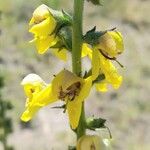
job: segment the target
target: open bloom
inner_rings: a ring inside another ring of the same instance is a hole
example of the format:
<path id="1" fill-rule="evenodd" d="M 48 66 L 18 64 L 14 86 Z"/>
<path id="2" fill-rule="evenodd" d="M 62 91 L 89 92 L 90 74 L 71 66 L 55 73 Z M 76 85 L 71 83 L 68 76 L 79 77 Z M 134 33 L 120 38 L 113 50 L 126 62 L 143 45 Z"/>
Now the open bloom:
<path id="1" fill-rule="evenodd" d="M 90 51 L 89 47 L 87 50 L 85 49 L 89 55 L 89 58 L 92 59 L 92 79 L 93 81 L 97 79 L 100 76 L 98 75 L 103 75 L 105 79 L 95 83 L 96 89 L 103 92 L 107 91 L 107 87 L 109 83 L 110 84 L 116 89 L 118 89 L 122 82 L 122 76 L 118 74 L 118 72 L 117 70 L 111 61 L 112 60 L 116 60 L 116 56 L 117 56 L 123 52 L 124 48 L 123 43 L 123 39 L 121 33 L 116 31 L 109 31 L 107 32 L 99 38 L 99 40 L 98 44 L 94 45 L 92 49 Z"/>
<path id="2" fill-rule="evenodd" d="M 35 114 L 40 108 L 57 101 L 60 100 L 64 101 L 65 105 L 65 109 L 67 110 L 69 117 L 71 127 L 74 129 L 78 126 L 79 119 L 81 114 L 81 111 L 82 103 L 89 93 L 92 85 L 92 81 L 91 77 L 89 77 L 85 79 L 78 77 L 74 74 L 66 70 L 63 70 L 55 76 L 56 77 L 52 80 L 51 84 L 46 84 L 38 75 L 32 74 L 27 75 L 23 80 L 21 84 L 24 86 L 24 90 L 27 96 L 26 109 L 20 118 L 24 121 L 29 121 Z"/>
<path id="3" fill-rule="evenodd" d="M 53 46 L 58 42 L 58 38 L 55 34 L 55 30 L 57 25 L 57 21 L 53 15 L 52 10 L 47 6 L 43 4 L 36 8 L 35 10 L 29 24 L 31 27 L 28 31 L 34 34 L 34 39 L 30 42 L 34 42 L 38 51 L 39 54 L 42 54 L 46 52 L 49 48 Z M 59 50 L 55 50 L 54 54 L 55 54 L 64 60 L 66 59 L 66 56 L 62 57 L 62 55 L 66 55 L 64 51 Z"/>

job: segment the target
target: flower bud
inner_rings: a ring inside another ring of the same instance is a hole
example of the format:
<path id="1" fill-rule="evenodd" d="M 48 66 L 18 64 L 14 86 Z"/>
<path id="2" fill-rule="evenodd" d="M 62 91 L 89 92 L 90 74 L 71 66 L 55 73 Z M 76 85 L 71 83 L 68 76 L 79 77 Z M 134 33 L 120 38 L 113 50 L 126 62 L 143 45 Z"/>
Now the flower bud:
<path id="1" fill-rule="evenodd" d="M 105 148 L 105 146 L 102 140 L 99 136 L 95 135 L 86 135 L 82 136 L 78 141 L 77 144 L 77 150 L 104 150 Z"/>

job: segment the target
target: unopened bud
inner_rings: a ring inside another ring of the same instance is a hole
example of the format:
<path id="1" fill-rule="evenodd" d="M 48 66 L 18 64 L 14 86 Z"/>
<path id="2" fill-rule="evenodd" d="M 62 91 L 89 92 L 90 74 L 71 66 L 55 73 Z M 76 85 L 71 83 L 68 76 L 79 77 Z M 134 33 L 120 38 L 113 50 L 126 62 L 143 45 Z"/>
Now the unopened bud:
<path id="1" fill-rule="evenodd" d="M 102 140 L 99 136 L 95 135 L 86 135 L 84 136 L 83 136 L 78 140 L 77 145 L 77 150 L 104 150 L 105 148 L 105 146 Z"/>

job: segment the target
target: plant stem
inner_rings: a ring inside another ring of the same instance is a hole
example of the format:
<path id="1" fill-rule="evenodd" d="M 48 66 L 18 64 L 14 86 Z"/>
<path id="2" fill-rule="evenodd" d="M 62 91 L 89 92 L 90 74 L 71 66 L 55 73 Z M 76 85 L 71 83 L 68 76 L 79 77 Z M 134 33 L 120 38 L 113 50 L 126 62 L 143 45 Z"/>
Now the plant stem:
<path id="1" fill-rule="evenodd" d="M 72 65 L 73 73 L 74 73 L 79 76 L 81 76 L 82 71 L 81 64 L 81 58 L 82 42 L 82 34 L 83 36 L 82 29 L 83 12 L 84 2 L 84 0 L 74 0 L 74 6 L 73 23 L 73 28 L 72 45 Z M 78 140 L 81 136 L 85 135 L 86 128 L 85 127 L 85 116 L 84 107 L 84 103 L 82 103 L 82 109 L 80 118 L 79 123 L 79 124 L 76 131 L 77 137 Z"/>
<path id="2" fill-rule="evenodd" d="M 72 46 L 72 62 L 73 72 L 79 76 L 80 74 L 81 76 L 81 56 L 82 40 L 82 26 L 83 12 L 83 8 L 84 0 L 74 0 L 74 6 L 73 23 L 73 29 Z"/>
<path id="3" fill-rule="evenodd" d="M 85 117 L 84 105 L 84 101 L 82 104 L 82 109 L 79 123 L 76 134 L 77 134 L 77 139 L 78 139 L 82 136 L 86 134 L 86 130 Z"/>

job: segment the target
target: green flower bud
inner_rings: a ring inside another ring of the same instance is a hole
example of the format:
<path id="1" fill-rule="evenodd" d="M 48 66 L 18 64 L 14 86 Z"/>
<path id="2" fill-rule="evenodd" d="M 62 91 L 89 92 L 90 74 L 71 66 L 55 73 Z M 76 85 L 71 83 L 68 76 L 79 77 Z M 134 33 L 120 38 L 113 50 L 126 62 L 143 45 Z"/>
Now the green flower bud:
<path id="1" fill-rule="evenodd" d="M 85 135 L 83 136 L 78 140 L 77 145 L 77 150 L 104 150 L 105 148 L 105 146 L 101 138 L 102 137 L 100 137 L 96 135 Z"/>

